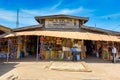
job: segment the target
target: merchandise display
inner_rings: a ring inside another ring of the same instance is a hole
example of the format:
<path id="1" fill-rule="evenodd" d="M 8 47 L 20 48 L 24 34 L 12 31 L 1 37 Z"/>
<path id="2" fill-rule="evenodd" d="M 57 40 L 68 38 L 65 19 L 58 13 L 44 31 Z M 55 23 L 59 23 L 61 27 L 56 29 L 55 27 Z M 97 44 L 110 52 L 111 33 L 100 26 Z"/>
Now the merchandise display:
<path id="1" fill-rule="evenodd" d="M 72 60 L 73 54 L 71 50 L 71 48 L 75 47 L 77 48 L 75 48 L 77 52 L 77 56 L 75 56 L 79 58 L 77 59 L 80 60 L 81 54 L 81 48 L 82 44 L 81 46 L 81 41 L 78 41 L 77 44 L 74 44 L 73 39 L 67 39 L 55 37 L 47 37 L 49 36 L 45 37 L 42 36 L 38 39 L 40 39 L 40 50 L 39 48 L 40 52 L 39 50 L 41 60 L 42 59 L 46 59 L 46 60 L 50 59 L 55 60 Z"/>
<path id="2" fill-rule="evenodd" d="M 0 58 L 5 58 L 7 57 L 7 53 L 9 53 L 9 58 L 23 58 L 25 56 L 29 56 L 36 57 L 36 55 L 38 55 L 38 59 L 49 60 L 72 60 L 74 59 L 78 61 L 86 58 L 86 55 L 92 55 L 97 57 L 98 58 L 111 60 L 111 56 L 112 56 L 111 50 L 113 43 L 111 42 L 92 41 L 86 40 L 86 41 L 74 39 L 70 39 L 55 37 L 43 36 L 39 36 L 39 42 L 37 43 L 37 36 L 20 36 L 22 37 L 17 37 L 6 39 L 4 39 L 0 40 Z M 117 56 L 119 57 L 120 53 L 119 55 L 120 50 L 119 46 L 120 44 L 115 43 L 114 45 L 116 46 L 117 50 Z M 37 51 L 37 46 L 38 44 L 38 54 Z"/>
<path id="3" fill-rule="evenodd" d="M 16 58 L 17 54 L 17 46 L 16 39 L 14 38 L 9 38 L 11 39 L 6 40 L 8 39 L 3 39 L 0 43 L 1 44 L 0 49 L 0 58 L 6 58 L 7 56 L 7 54 L 9 54 L 9 58 Z"/>

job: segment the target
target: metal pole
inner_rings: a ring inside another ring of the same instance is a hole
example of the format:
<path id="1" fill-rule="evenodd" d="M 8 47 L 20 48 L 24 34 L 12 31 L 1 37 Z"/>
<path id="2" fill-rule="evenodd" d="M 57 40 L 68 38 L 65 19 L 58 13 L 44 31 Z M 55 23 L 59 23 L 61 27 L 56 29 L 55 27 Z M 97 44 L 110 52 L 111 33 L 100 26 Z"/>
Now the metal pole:
<path id="1" fill-rule="evenodd" d="M 38 61 L 38 52 L 39 40 L 39 36 L 37 36 L 37 48 L 36 57 L 36 61 Z"/>
<path id="2" fill-rule="evenodd" d="M 82 49 L 83 49 L 81 54 L 80 57 L 81 55 L 81 60 L 85 58 L 83 58 L 84 52 L 85 49 L 84 48 L 84 44 L 83 41 L 84 42 L 82 38 L 82 43 L 81 46 L 82 44 Z"/>
<path id="3" fill-rule="evenodd" d="M 9 39 L 8 42 L 8 48 L 7 59 L 7 64 L 9 60 Z"/>
<path id="4" fill-rule="evenodd" d="M 27 55 L 26 46 L 26 41 L 27 43 L 26 39 L 26 35 L 25 37 L 24 48 L 25 56 Z"/>

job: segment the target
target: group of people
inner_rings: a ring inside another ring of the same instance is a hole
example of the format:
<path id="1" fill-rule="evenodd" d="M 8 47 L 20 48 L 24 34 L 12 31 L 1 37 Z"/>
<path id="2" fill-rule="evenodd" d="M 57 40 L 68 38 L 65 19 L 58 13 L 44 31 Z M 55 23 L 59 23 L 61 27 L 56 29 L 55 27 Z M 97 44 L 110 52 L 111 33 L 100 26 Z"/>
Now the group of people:
<path id="1" fill-rule="evenodd" d="M 116 61 L 117 49 L 114 45 L 112 46 L 107 47 L 105 44 L 104 46 L 99 48 L 98 50 L 98 54 L 96 54 L 100 56 L 98 57 L 100 57 L 104 60 L 105 59 L 111 60 L 111 55 L 112 57 L 112 62 L 115 63 Z"/>

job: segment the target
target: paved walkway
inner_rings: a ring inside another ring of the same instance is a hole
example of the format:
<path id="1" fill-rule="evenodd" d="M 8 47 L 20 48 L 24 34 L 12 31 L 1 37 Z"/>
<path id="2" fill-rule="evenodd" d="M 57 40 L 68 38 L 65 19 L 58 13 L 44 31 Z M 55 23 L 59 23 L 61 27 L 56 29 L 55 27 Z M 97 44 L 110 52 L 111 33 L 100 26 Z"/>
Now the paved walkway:
<path id="1" fill-rule="evenodd" d="M 91 70 L 92 68 L 92 72 L 77 72 L 61 71 L 51 70 L 46 67 L 47 66 L 48 66 L 52 63 L 49 61 L 44 61 L 34 62 L 36 61 L 30 62 L 26 61 L 16 62 L 10 62 L 9 64 L 3 63 L 5 64 L 1 63 L 0 66 L 0 71 L 1 75 L 0 76 L 5 79 L 6 78 L 15 77 L 16 79 L 14 80 L 120 80 L 120 63 L 116 63 L 114 64 L 109 61 L 104 61 L 100 59 L 94 58 L 89 58 L 85 60 L 87 64 L 90 68 Z M 0 80 L 4 80 L 2 79 L 0 79 Z M 4 73 L 1 73 L 2 72 Z"/>

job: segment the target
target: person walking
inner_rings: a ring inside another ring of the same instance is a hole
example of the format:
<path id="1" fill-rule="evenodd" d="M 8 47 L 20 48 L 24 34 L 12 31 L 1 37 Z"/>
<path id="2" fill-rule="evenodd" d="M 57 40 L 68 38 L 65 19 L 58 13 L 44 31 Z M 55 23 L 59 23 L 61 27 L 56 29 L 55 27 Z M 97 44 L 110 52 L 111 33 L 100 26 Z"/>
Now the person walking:
<path id="1" fill-rule="evenodd" d="M 115 63 L 117 61 L 115 60 L 117 51 L 115 46 L 113 46 L 112 49 L 112 54 L 113 58 L 112 62 Z"/>

